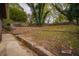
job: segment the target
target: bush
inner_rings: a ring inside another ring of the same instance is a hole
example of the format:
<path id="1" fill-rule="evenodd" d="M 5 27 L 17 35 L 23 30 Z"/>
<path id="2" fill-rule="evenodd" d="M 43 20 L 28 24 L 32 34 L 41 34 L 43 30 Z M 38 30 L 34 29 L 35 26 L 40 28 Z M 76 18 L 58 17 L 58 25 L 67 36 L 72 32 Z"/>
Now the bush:
<path id="1" fill-rule="evenodd" d="M 12 6 L 11 8 L 10 6 L 10 12 L 9 10 L 10 15 L 10 19 L 11 19 L 17 22 L 25 22 L 27 20 L 27 16 L 25 12 L 21 9 L 17 7 Z"/>
<path id="2" fill-rule="evenodd" d="M 9 19 L 4 19 L 3 21 L 3 25 L 5 30 L 10 31 L 11 29 L 11 25 L 13 22 L 13 20 Z"/>

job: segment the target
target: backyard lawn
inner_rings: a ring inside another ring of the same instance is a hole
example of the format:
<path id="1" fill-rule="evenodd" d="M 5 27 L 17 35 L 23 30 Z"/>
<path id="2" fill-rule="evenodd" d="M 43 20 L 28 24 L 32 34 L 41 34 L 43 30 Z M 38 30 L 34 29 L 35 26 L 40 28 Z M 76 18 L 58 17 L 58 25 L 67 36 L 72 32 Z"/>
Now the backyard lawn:
<path id="1" fill-rule="evenodd" d="M 11 31 L 15 34 L 25 35 L 23 36 L 27 37 L 31 37 L 32 38 L 31 41 L 33 41 L 37 43 L 37 44 L 42 46 L 47 49 L 51 52 L 57 55 L 61 55 L 61 51 L 63 50 L 67 50 L 71 49 L 72 50 L 72 54 L 75 55 L 79 55 L 79 26 L 75 25 L 54 25 L 50 26 L 38 27 L 15 27 L 13 31 Z"/>

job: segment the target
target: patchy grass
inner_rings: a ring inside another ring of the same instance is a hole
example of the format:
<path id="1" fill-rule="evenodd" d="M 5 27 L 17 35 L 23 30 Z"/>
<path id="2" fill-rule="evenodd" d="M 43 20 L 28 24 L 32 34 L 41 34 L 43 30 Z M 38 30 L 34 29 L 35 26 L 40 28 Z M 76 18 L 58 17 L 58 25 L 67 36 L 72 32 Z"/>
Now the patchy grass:
<path id="1" fill-rule="evenodd" d="M 70 31 L 74 31 L 79 30 L 79 26 L 73 25 L 52 25 L 54 26 L 49 26 L 43 27 L 44 29 L 51 30 L 62 30 L 65 31 L 63 30 Z"/>
<path id="2" fill-rule="evenodd" d="M 75 55 L 79 55 L 79 32 L 78 34 L 79 30 L 79 26 L 73 25 L 55 25 L 51 26 L 39 27 L 30 27 L 22 28 L 22 31 L 20 28 L 18 29 L 16 27 L 17 32 L 16 30 L 17 33 L 18 31 L 21 32 L 25 33 L 22 35 L 34 37 L 33 38 L 32 40 L 38 44 L 44 47 L 53 53 L 57 55 L 60 55 L 60 51 L 64 49 L 71 49 L 72 46 L 73 55 L 74 54 Z M 72 32 L 67 32 L 67 31 L 71 31 Z M 45 31 L 46 30 L 48 31 Z M 57 31 L 54 31 L 55 30 Z M 61 31 L 63 32 L 60 32 Z M 20 29 L 20 31 L 19 30 Z"/>

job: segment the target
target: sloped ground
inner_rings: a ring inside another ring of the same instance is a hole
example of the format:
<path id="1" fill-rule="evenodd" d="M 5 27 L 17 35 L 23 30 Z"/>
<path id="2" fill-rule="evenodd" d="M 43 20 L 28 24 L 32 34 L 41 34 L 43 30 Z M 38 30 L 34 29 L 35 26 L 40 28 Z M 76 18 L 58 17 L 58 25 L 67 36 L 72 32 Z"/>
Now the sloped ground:
<path id="1" fill-rule="evenodd" d="M 43 46 L 44 47 L 53 53 L 57 55 L 62 55 L 62 53 L 61 52 L 65 50 L 72 50 L 72 54 L 75 55 L 79 55 L 79 26 L 73 25 L 55 25 L 57 26 L 53 25 L 55 26 L 51 26 L 39 27 L 15 27 L 13 31 L 12 32 L 12 33 L 25 36 L 26 37 L 31 37 L 33 38 L 29 41 L 34 41 L 35 42 L 39 45 Z"/>

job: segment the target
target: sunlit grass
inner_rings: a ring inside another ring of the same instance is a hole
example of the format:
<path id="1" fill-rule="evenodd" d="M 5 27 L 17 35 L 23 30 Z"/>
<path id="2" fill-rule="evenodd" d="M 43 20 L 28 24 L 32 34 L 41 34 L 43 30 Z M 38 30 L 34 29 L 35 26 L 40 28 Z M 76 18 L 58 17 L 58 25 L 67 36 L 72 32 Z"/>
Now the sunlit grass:
<path id="1" fill-rule="evenodd" d="M 79 30 L 79 26 L 73 25 L 55 25 L 51 26 L 46 26 L 45 29 L 52 30 L 63 30 L 70 31 L 74 31 Z"/>
<path id="2" fill-rule="evenodd" d="M 20 27 L 18 28 L 13 32 L 18 33 L 22 33 L 22 35 L 24 35 L 26 37 L 32 37 L 33 38 L 32 41 L 33 41 L 47 49 L 53 53 L 58 54 L 61 49 L 62 49 L 62 45 L 66 47 L 68 50 L 71 46 L 72 48 L 72 49 L 75 55 L 79 55 L 79 26 L 75 25 L 53 25 L 51 26 L 36 27 Z"/>
<path id="3" fill-rule="evenodd" d="M 56 46 L 58 46 L 58 45 L 69 45 L 70 47 L 72 47 L 73 50 L 75 51 L 75 53 L 77 53 L 78 54 L 79 51 L 78 50 L 79 50 L 79 34 L 73 32 L 78 32 L 79 31 L 79 26 L 76 26 L 76 25 L 56 25 L 56 26 L 47 26 L 47 27 L 42 27 L 42 28 L 40 28 L 41 30 L 36 30 L 35 32 L 36 34 L 34 34 L 35 35 L 35 39 L 38 42 L 41 41 L 40 44 L 42 45 L 42 43 L 41 43 L 42 41 L 49 41 L 49 45 L 48 45 L 48 48 L 55 48 Z M 64 30 L 64 31 L 72 31 L 71 33 L 70 32 L 55 32 L 55 31 L 50 31 L 50 30 L 58 30 L 58 31 L 60 30 L 63 31 Z M 48 31 L 44 31 L 44 30 L 48 30 Z M 43 30 L 43 31 L 42 31 Z M 44 42 L 43 43 L 44 43 Z M 48 43 L 47 44 L 48 44 Z"/>

